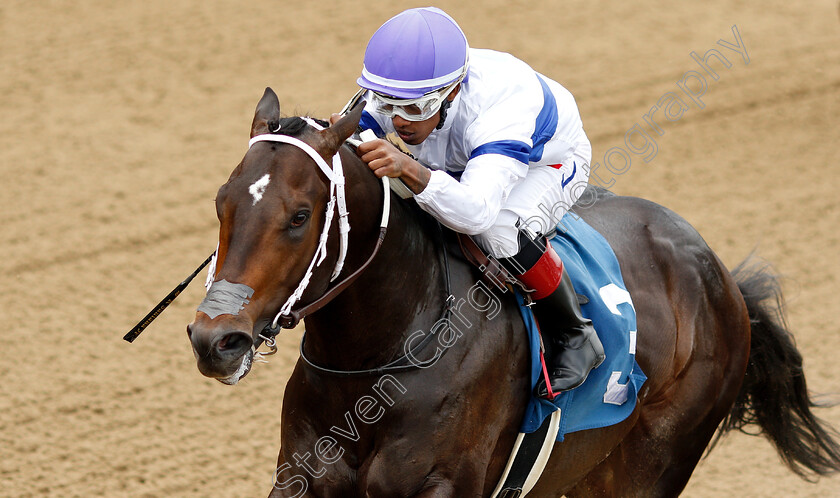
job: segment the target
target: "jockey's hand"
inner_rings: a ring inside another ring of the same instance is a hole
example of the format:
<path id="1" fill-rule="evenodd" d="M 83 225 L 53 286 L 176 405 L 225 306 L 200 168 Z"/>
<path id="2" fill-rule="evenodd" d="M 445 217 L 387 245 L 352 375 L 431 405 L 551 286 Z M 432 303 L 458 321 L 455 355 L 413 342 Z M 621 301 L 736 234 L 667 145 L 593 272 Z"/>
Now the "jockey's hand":
<path id="1" fill-rule="evenodd" d="M 416 194 L 422 192 L 428 184 L 431 174 L 427 168 L 404 153 L 388 141 L 381 139 L 377 139 L 360 144 L 357 148 L 357 154 L 379 178 L 386 176 L 394 178 L 399 178 Z"/>
<path id="2" fill-rule="evenodd" d="M 341 120 L 342 115 L 338 113 L 332 113 L 329 119 L 330 125 L 334 125 L 340 118 Z"/>

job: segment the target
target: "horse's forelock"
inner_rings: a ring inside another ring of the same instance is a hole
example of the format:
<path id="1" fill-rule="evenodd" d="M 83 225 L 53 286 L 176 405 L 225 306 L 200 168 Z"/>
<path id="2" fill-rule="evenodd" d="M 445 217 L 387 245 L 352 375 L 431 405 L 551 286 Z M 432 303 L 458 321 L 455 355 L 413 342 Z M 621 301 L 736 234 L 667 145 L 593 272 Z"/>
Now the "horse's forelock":
<path id="1" fill-rule="evenodd" d="M 307 128 L 308 124 L 302 117 L 296 116 L 291 117 L 284 117 L 277 120 L 273 120 L 267 123 L 270 131 L 274 134 L 279 134 L 296 137 L 298 136 Z M 322 126 L 326 127 L 330 126 L 328 122 L 321 120 L 315 119 L 316 122 Z"/>
<path id="2" fill-rule="evenodd" d="M 298 137 L 307 129 L 308 124 L 301 116 L 292 116 L 269 120 L 266 124 L 271 134 L 277 134 Z M 243 173 L 245 166 L 244 159 L 232 172 L 223 188 L 229 184 L 233 180 L 238 177 Z M 325 122 L 318 120 L 314 120 L 323 125 Z"/>
<path id="3" fill-rule="evenodd" d="M 270 134 L 283 135 L 299 138 L 310 128 L 310 122 L 313 121 L 325 128 L 330 126 L 329 122 L 320 119 L 298 116 L 287 116 L 269 120 L 266 123 Z M 242 174 L 247 169 L 254 170 L 246 166 L 246 162 L 244 159 L 235 169 L 231 174 L 223 188 L 227 187 L 231 182 Z"/>

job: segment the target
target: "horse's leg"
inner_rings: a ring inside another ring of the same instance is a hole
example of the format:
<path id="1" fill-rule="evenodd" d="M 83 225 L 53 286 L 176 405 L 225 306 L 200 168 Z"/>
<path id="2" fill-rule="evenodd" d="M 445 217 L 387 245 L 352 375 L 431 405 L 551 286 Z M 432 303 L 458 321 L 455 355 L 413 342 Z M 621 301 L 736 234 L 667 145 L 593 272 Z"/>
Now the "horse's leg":
<path id="1" fill-rule="evenodd" d="M 638 421 L 628 435 L 610 455 L 569 492 L 567 496 L 643 496 L 666 497 L 677 496 L 684 488 L 720 422 L 730 410 L 740 388 L 749 348 L 749 320 L 742 303 L 734 294 L 731 279 L 726 279 L 717 292 L 707 292 L 708 300 L 698 300 L 678 312 L 679 320 L 676 350 L 684 359 L 675 361 L 669 375 L 672 381 L 661 383 L 662 388 L 646 396 L 640 407 Z"/>
<path id="2" fill-rule="evenodd" d="M 712 415 L 700 422 L 693 431 L 681 432 L 677 427 L 681 424 L 698 423 L 693 417 L 679 417 L 679 406 L 672 409 L 660 410 L 656 413 L 642 413 L 638 424 L 617 448 L 570 491 L 565 494 L 569 497 L 635 496 L 644 497 L 671 497 L 679 495 L 687 483 L 714 432 L 721 417 Z M 676 423 L 667 422 L 663 425 L 658 425 L 669 418 Z"/>
<path id="3" fill-rule="evenodd" d="M 308 487 L 306 480 L 294 475 L 290 476 L 287 472 L 292 465 L 285 462 L 282 449 L 279 454 L 272 488 L 267 498 L 278 498 L 302 496 L 307 491 Z"/>
<path id="4" fill-rule="evenodd" d="M 621 444 L 602 462 L 565 494 L 570 498 L 585 497 L 676 497 L 683 490 L 715 430 L 720 417 L 710 417 L 698 424 L 695 430 L 683 432 L 676 428 L 681 424 L 698 423 L 693 417 L 679 417 L 679 407 L 674 405 L 673 409 L 660 410 L 656 413 L 642 413 L 638 424 Z M 669 418 L 675 421 L 661 424 Z"/>
<path id="5" fill-rule="evenodd" d="M 317 458 L 306 458 L 302 467 L 299 462 L 295 465 L 286 460 L 282 448 L 279 453 L 272 489 L 267 498 L 292 498 L 318 496 L 324 498 L 335 498 L 349 495 L 344 481 L 335 482 L 335 476 L 319 475 L 318 471 L 322 468 L 316 468 Z M 308 456 L 310 454 L 300 451 Z"/>

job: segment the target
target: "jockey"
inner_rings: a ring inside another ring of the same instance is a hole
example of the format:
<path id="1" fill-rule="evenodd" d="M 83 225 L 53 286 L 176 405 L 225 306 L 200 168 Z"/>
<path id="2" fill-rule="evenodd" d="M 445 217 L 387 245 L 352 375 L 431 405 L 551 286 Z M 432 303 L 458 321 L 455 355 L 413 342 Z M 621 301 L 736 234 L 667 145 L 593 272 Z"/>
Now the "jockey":
<path id="1" fill-rule="evenodd" d="M 399 178 L 413 191 L 416 203 L 449 228 L 473 236 L 481 247 L 515 273 L 524 285 L 533 290 L 534 312 L 542 325 L 550 390 L 542 380 L 535 390 L 538 396 L 553 398 L 557 393 L 578 387 L 604 359 L 604 351 L 590 320 L 582 316 L 575 291 L 561 261 L 544 234 L 552 230 L 587 187 L 591 149 L 572 93 L 511 55 L 495 51 L 469 48 L 465 35 L 456 22 L 439 8 L 409 9 L 387 21 L 372 36 L 365 52 L 363 70 L 357 81 L 363 90 L 366 105 L 360 125 L 381 137 L 395 132 L 407 146 L 416 161 L 385 140 L 372 140 L 357 147 L 360 156 L 379 177 Z"/>

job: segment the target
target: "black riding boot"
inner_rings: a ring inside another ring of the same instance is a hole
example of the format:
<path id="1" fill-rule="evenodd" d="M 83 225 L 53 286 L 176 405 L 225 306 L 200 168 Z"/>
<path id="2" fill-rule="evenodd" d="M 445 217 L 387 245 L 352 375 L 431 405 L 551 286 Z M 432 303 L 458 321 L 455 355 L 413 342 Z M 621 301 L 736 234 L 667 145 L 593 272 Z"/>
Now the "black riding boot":
<path id="1" fill-rule="evenodd" d="M 520 251 L 513 257 L 502 260 L 503 265 L 514 271 L 525 285 L 534 290 L 532 297 L 535 302 L 532 308 L 540 326 L 540 331 L 546 351 L 544 355 L 551 389 L 550 393 L 543 378 L 534 389 L 537 396 L 553 399 L 554 395 L 577 387 L 583 383 L 591 370 L 599 366 L 605 358 L 604 350 L 591 321 L 583 316 L 571 281 L 559 257 L 544 236 L 520 232 Z"/>
<path id="2" fill-rule="evenodd" d="M 577 297 L 567 272 L 563 271 L 560 283 L 552 294 L 534 304 L 533 311 L 542 327 L 541 331 L 547 351 L 545 356 L 547 369 L 553 395 L 579 387 L 586 379 L 591 370 L 598 367 L 605 359 L 604 350 L 590 319 L 583 317 Z M 538 397 L 550 397 L 543 378 L 534 389 Z"/>

